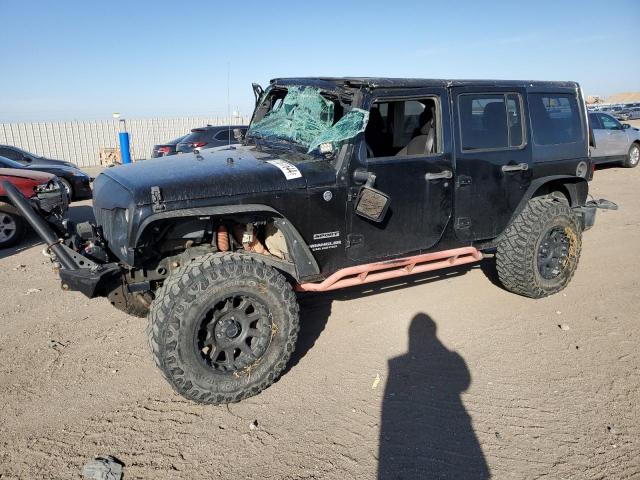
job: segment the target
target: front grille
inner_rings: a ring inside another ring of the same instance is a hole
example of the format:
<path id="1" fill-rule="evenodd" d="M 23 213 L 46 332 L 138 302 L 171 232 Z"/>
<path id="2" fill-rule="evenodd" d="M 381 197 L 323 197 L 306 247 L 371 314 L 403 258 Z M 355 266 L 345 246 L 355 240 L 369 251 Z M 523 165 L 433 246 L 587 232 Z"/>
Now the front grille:
<path id="1" fill-rule="evenodd" d="M 113 217 L 114 211 L 107 209 L 95 208 L 94 213 L 96 221 L 96 225 L 102 229 L 102 235 L 104 239 L 108 242 L 112 240 L 114 221 Z"/>

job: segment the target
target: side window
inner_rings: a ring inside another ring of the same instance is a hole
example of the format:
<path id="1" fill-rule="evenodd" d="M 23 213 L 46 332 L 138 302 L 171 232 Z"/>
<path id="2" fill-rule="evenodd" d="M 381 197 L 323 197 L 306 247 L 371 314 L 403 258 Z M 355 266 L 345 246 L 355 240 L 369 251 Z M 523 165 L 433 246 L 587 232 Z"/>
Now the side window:
<path id="1" fill-rule="evenodd" d="M 519 148 L 524 144 L 524 139 L 522 113 L 522 102 L 520 94 L 463 94 L 458 97 L 458 104 L 460 123 L 460 130 L 462 150 L 466 151 L 473 150 Z"/>
<path id="2" fill-rule="evenodd" d="M 12 160 L 18 161 L 22 159 L 22 155 L 17 151 L 9 148 L 0 148 L 0 155 Z"/>
<path id="3" fill-rule="evenodd" d="M 603 128 L 600 121 L 599 116 L 598 114 L 594 113 L 589 113 L 589 119 L 591 126 L 591 128 L 595 130 L 597 129 L 601 129 Z"/>
<path id="4" fill-rule="evenodd" d="M 228 142 L 230 137 L 229 135 L 229 131 L 227 130 L 222 130 L 216 134 L 214 138 L 215 140 Z"/>
<path id="5" fill-rule="evenodd" d="M 523 137 L 523 126 L 521 108 L 521 97 L 517 94 L 507 94 L 507 111 L 509 135 L 509 145 L 512 147 L 520 146 L 524 144 Z"/>
<path id="6" fill-rule="evenodd" d="M 437 102 L 437 98 L 421 98 L 408 100 L 392 101 L 377 101 L 370 107 L 369 120 L 365 132 L 365 139 L 367 147 L 367 157 L 372 158 L 387 157 L 392 156 L 431 155 L 438 152 L 439 132 Z"/>
<path id="7" fill-rule="evenodd" d="M 622 128 L 619 122 L 614 118 L 608 115 L 604 114 L 600 114 L 599 117 L 600 117 L 600 121 L 602 125 L 602 128 L 608 130 L 622 130 Z"/>
<path id="8" fill-rule="evenodd" d="M 582 141 L 585 135 L 582 128 L 580 112 L 575 94 L 563 94 L 529 93 L 529 109 L 531 118 L 534 142 L 539 145 L 553 145 L 574 143 Z"/>

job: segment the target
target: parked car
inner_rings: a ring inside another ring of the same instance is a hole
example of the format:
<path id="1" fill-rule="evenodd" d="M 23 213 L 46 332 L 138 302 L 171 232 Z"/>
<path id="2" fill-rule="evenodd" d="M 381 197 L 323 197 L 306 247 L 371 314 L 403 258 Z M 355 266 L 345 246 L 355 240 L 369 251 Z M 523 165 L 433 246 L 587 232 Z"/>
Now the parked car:
<path id="1" fill-rule="evenodd" d="M 472 81 L 370 78 L 295 78 L 274 80 L 258 99 L 251 124 L 241 146 L 202 151 L 199 155 L 176 155 L 167 169 L 163 162 L 141 162 L 107 169 L 95 179 L 93 201 L 96 224 L 69 225 L 68 242 L 52 246 L 64 290 L 77 290 L 90 297 L 106 296 L 115 307 L 139 317 L 149 313 L 149 339 L 155 362 L 176 392 L 196 402 L 216 404 L 236 402 L 259 393 L 273 383 L 284 370 L 295 347 L 299 326 L 299 309 L 295 292 L 321 292 L 480 261 L 485 251 L 495 258 L 499 280 L 508 291 L 536 299 L 559 292 L 568 285 L 578 266 L 583 232 L 594 225 L 596 209 L 608 204 L 587 200 L 593 170 L 588 153 L 589 131 L 581 89 L 576 82 Z M 22 212 L 30 210 L 18 193 L 11 196 Z M 42 230 L 43 239 L 53 236 Z"/>
<path id="2" fill-rule="evenodd" d="M 190 134 L 183 138 L 177 145 L 177 153 L 186 153 L 191 152 L 195 149 L 203 150 L 238 143 L 234 136 L 234 130 L 239 130 L 243 136 L 247 130 L 247 126 L 208 126 L 192 129 Z"/>
<path id="3" fill-rule="evenodd" d="M 612 114 L 614 117 L 620 121 L 626 121 L 630 119 L 630 114 L 628 110 L 622 110 Z"/>
<path id="4" fill-rule="evenodd" d="M 18 147 L 6 145 L 0 145 L 0 156 L 16 161 L 26 166 L 35 163 L 42 165 L 49 165 L 66 166 L 76 168 L 78 168 L 76 164 L 67 161 L 52 159 L 37 155 L 26 151 Z"/>
<path id="5" fill-rule="evenodd" d="M 638 165 L 640 157 L 640 130 L 631 126 L 630 124 L 622 124 L 613 116 L 607 113 L 599 112 L 591 112 L 589 115 L 589 120 L 595 139 L 595 146 L 591 150 L 591 155 L 593 162 L 598 164 L 616 162 L 620 162 L 626 167 L 632 168 Z"/>
<path id="6" fill-rule="evenodd" d="M 172 155 L 176 153 L 176 148 L 178 143 L 182 141 L 187 135 L 182 136 L 163 144 L 154 145 L 153 150 L 152 148 L 151 158 L 155 158 Z"/>
<path id="7" fill-rule="evenodd" d="M 633 107 L 628 110 L 629 118 L 627 119 L 631 120 L 640 119 L 640 107 Z"/>
<path id="8" fill-rule="evenodd" d="M 58 177 L 71 201 L 86 199 L 91 198 L 92 194 L 90 183 L 92 179 L 89 175 L 76 167 L 72 167 L 64 165 L 31 163 L 27 166 L 4 157 L 0 155 L 0 168 L 5 168 L 22 169 L 30 171 L 40 171 L 50 173 Z"/>
<path id="9" fill-rule="evenodd" d="M 3 185 L 4 180 L 15 186 L 29 201 L 37 213 L 44 217 L 58 232 L 62 228 L 61 223 L 68 207 L 67 197 L 56 177 L 50 173 L 20 169 L 14 169 L 0 168 L 0 248 L 5 248 L 19 243 L 24 235 L 27 225 L 19 211 L 9 203 L 7 193 Z"/>

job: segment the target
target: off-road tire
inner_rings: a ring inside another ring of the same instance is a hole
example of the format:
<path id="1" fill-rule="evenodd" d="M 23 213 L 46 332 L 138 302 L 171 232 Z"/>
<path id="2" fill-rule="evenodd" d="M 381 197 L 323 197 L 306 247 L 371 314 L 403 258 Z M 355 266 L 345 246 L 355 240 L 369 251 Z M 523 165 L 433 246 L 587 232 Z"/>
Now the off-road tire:
<path id="1" fill-rule="evenodd" d="M 638 159 L 639 159 L 640 155 L 640 144 L 634 142 L 630 147 L 628 152 L 627 157 L 623 165 L 628 168 L 634 168 L 640 163 Z"/>
<path id="2" fill-rule="evenodd" d="M 582 229 L 579 219 L 570 207 L 566 200 L 546 196 L 531 199 L 499 238 L 496 256 L 496 266 L 500 281 L 507 290 L 531 298 L 540 298 L 554 294 L 565 288 L 573 276 L 578 264 L 581 248 Z M 561 228 L 569 240 L 568 253 L 558 277 L 547 279 L 543 277 L 538 266 L 538 258 L 540 246 L 546 235 L 554 229 Z"/>
<path id="3" fill-rule="evenodd" d="M 0 217 L 9 219 L 15 226 L 14 233 L 8 238 L 0 240 L 0 248 L 7 248 L 18 244 L 24 236 L 26 232 L 26 224 L 23 218 L 13 206 L 0 201 Z"/>
<path id="4" fill-rule="evenodd" d="M 158 291 L 150 309 L 148 335 L 151 350 L 156 364 L 167 381 L 177 393 L 198 403 L 221 404 L 236 402 L 257 394 L 272 384 L 284 369 L 294 349 L 299 329 L 299 309 L 296 296 L 286 278 L 278 271 L 255 258 L 231 253 L 202 255 L 173 272 Z M 263 303 L 268 314 L 262 317 L 270 323 L 266 351 L 253 363 L 239 371 L 229 372 L 220 372 L 205 362 L 195 344 L 202 321 L 214 307 L 227 298 L 237 294 L 249 295 Z"/>

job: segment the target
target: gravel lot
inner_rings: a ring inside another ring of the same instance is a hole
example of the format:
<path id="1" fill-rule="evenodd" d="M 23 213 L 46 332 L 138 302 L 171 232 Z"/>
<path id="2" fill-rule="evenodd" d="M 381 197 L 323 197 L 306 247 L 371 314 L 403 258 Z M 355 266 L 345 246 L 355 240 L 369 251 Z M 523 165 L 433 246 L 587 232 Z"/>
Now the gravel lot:
<path id="1" fill-rule="evenodd" d="M 229 407 L 198 406 L 175 395 L 152 364 L 144 332 L 146 321 L 117 312 L 103 299 L 89 301 L 78 293 L 63 293 L 34 236 L 17 249 L 0 251 L 0 478 L 80 478 L 82 466 L 96 454 L 112 454 L 125 464 L 125 479 L 349 479 L 398 478 L 595 479 L 640 479 L 640 325 L 640 213 L 640 170 L 608 167 L 597 170 L 591 193 L 618 202 L 621 210 L 599 212 L 595 227 L 584 235 L 582 257 L 575 279 L 563 293 L 537 301 L 512 295 L 495 285 L 490 263 L 373 287 L 303 298 L 301 339 L 289 369 L 277 383 L 258 396 Z M 76 218 L 91 215 L 87 201 L 71 207 Z"/>

